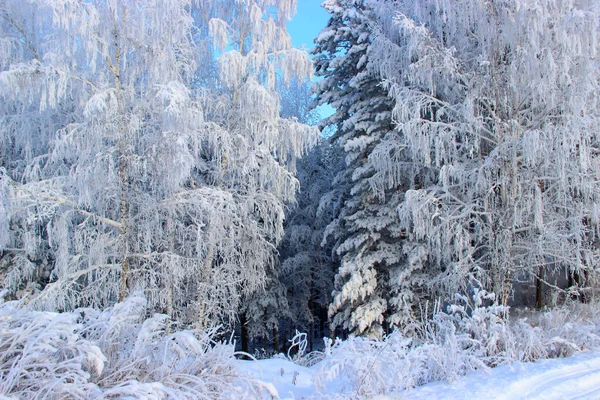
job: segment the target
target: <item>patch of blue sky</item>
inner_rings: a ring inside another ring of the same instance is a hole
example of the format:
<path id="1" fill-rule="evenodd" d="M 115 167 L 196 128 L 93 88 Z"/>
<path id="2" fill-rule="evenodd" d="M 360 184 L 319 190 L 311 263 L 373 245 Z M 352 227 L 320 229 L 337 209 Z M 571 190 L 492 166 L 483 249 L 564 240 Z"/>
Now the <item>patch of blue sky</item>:
<path id="1" fill-rule="evenodd" d="M 322 29 L 326 26 L 329 19 L 329 15 L 325 9 L 321 6 L 322 0 L 298 0 L 297 7 L 297 12 L 293 19 L 287 23 L 287 30 L 291 37 L 293 46 L 308 51 L 314 49 L 314 40 L 318 35 Z M 325 105 L 318 108 L 320 114 L 322 118 L 326 117 L 333 114 L 334 110 L 331 106 Z"/>

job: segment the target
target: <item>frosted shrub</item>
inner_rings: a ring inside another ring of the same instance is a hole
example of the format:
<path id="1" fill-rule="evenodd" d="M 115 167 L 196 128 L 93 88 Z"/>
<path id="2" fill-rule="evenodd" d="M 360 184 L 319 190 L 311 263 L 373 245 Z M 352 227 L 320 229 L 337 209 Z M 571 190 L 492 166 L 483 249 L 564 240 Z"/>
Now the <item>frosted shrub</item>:
<path id="1" fill-rule="evenodd" d="M 510 344 L 513 346 L 513 356 L 515 360 L 528 362 L 540 359 L 547 358 L 549 354 L 543 338 L 544 334 L 543 330 L 539 327 L 535 327 L 531 325 L 524 319 L 520 319 L 516 321 L 512 327 L 513 337 L 519 338 L 518 342 L 516 341 Z"/>
<path id="2" fill-rule="evenodd" d="M 561 357 L 568 356 L 577 351 L 600 346 L 600 304 L 597 302 L 588 304 L 574 303 L 558 309 L 543 313 L 539 316 L 539 320 L 533 322 L 539 324 L 538 328 L 543 335 L 542 339 L 547 351 L 547 357 Z"/>
<path id="3" fill-rule="evenodd" d="M 133 396 L 137 398 L 151 396 L 155 393 L 161 393 L 160 398 L 170 397 L 195 399 L 202 398 L 209 399 L 227 397 L 223 394 L 238 376 L 234 364 L 234 348 L 231 344 L 215 342 L 212 338 L 213 334 L 198 334 L 188 331 L 180 331 L 169 333 L 169 320 L 166 315 L 158 314 L 142 322 L 145 310 L 145 299 L 139 295 L 130 297 L 123 303 L 117 304 L 112 310 L 101 313 L 88 321 L 89 328 L 85 333 L 98 344 L 109 359 L 105 372 L 98 381 L 100 387 L 109 388 L 104 395 L 111 397 Z"/>
<path id="4" fill-rule="evenodd" d="M 308 343 L 307 340 L 307 334 L 296 330 L 293 338 L 289 340 L 291 342 L 289 348 L 287 352 L 287 356 L 289 360 L 297 363 L 301 361 L 304 356 Z M 296 353 L 292 354 L 295 348 Z"/>
<path id="5" fill-rule="evenodd" d="M 25 399 L 37 397 L 72 398 L 222 399 L 251 397 L 260 398 L 259 385 L 237 372 L 235 364 L 235 352 L 233 344 L 214 341 L 215 332 L 201 333 L 189 331 L 171 331 L 168 316 L 157 314 L 144 320 L 147 302 L 141 295 L 135 295 L 111 309 L 101 312 L 88 309 L 80 309 L 70 313 L 44 313 L 25 310 L 19 303 L 0 304 L 0 394 Z"/>
<path id="6" fill-rule="evenodd" d="M 514 341 L 510 330 L 504 318 L 508 313 L 508 307 L 498 305 L 494 303 L 483 307 L 484 301 L 491 302 L 495 300 L 494 294 L 475 289 L 472 297 L 455 294 L 455 304 L 450 305 L 446 313 L 438 313 L 429 325 L 428 332 L 433 325 L 434 332 L 426 337 L 441 344 L 457 339 L 460 350 L 488 365 L 502 364 L 507 358 L 511 358 L 510 344 Z M 456 332 L 449 332 L 453 328 Z M 450 324 L 450 328 L 445 327 Z"/>
<path id="7" fill-rule="evenodd" d="M 334 380 L 343 384 L 343 388 L 362 396 L 373 396 L 390 392 L 398 392 L 433 381 L 443 380 L 452 381 L 472 370 L 481 369 L 504 362 L 511 357 L 508 344 L 513 342 L 510 329 L 502 317 L 507 308 L 493 304 L 489 306 L 482 306 L 484 300 L 494 299 L 492 294 L 476 291 L 473 298 L 457 295 L 455 304 L 450 305 L 445 312 L 439 312 L 419 329 L 415 339 L 405 337 L 400 331 L 396 331 L 381 340 L 361 338 L 352 338 L 343 342 L 337 341 L 328 353 L 316 378 L 317 385 L 323 388 L 326 381 Z"/>
<path id="8" fill-rule="evenodd" d="M 325 353 L 321 351 L 312 351 L 306 354 L 306 349 L 308 345 L 307 333 L 304 333 L 296 330 L 294 336 L 287 342 L 290 342 L 286 357 L 282 355 L 280 356 L 298 365 L 306 367 L 311 367 L 320 362 L 325 358 Z M 331 340 L 327 338 L 325 342 L 326 351 L 331 348 Z"/>
<path id="9" fill-rule="evenodd" d="M 80 336 L 81 327 L 76 320 L 76 314 L 65 314 L 30 312 L 17 307 L 14 302 L 0 305 L 0 395 L 10 396 L 15 394 L 17 398 L 43 398 L 48 397 L 85 399 L 100 392 L 97 386 L 90 382 L 91 378 L 101 374 L 106 360 L 98 347 Z"/>
<path id="10" fill-rule="evenodd" d="M 534 361 L 538 359 L 566 356 L 583 349 L 600 346 L 600 322 L 598 304 L 570 304 L 558 309 L 531 317 L 531 321 L 526 318 L 517 318 L 513 321 L 509 320 L 508 307 L 498 305 L 493 294 L 477 290 L 470 296 L 456 295 L 455 302 L 442 311 L 438 312 L 417 330 L 414 338 L 407 338 L 397 330 L 381 340 L 353 337 L 345 341 L 326 342 L 325 358 L 315 376 L 315 383 L 320 390 L 325 390 L 326 382 L 336 382 L 341 393 L 368 397 L 389 393 L 396 393 L 434 381 L 454 381 L 470 371 L 509 364 L 515 361 Z"/>
<path id="11" fill-rule="evenodd" d="M 428 327 L 432 334 L 431 341 L 426 341 L 419 346 L 414 346 L 411 350 L 410 358 L 413 364 L 413 386 L 424 384 L 431 381 L 445 380 L 452 382 L 469 371 L 485 367 L 484 363 L 473 354 L 470 347 L 473 343 L 468 334 L 458 331 L 453 321 L 449 319 L 443 319 Z"/>
<path id="12" fill-rule="evenodd" d="M 327 381 L 335 381 L 341 393 L 355 393 L 362 396 L 371 397 L 388 392 L 401 390 L 410 385 L 414 380 L 411 361 L 408 357 L 411 341 L 396 332 L 382 340 L 370 339 L 363 337 L 352 337 L 344 341 L 337 340 L 329 349 L 326 356 L 314 378 L 317 388 L 323 390 Z"/>

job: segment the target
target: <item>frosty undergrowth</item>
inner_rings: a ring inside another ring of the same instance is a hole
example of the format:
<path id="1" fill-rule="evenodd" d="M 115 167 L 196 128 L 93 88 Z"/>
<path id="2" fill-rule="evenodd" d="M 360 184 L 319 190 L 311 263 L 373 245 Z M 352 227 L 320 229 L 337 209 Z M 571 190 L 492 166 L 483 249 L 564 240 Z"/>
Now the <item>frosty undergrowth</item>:
<path id="1" fill-rule="evenodd" d="M 482 292 L 474 307 L 469 307 L 469 298 L 457 296 L 456 303 L 443 312 L 438 312 L 419 332 L 415 338 L 407 338 L 397 330 L 382 340 L 354 337 L 332 343 L 326 339 L 325 357 L 314 377 L 315 383 L 322 395 L 334 395 L 326 391 L 335 386 L 336 398 L 368 398 L 383 394 L 396 393 L 434 381 L 446 380 L 451 382 L 470 371 L 508 364 L 517 361 L 533 361 L 539 359 L 568 356 L 576 351 L 600 346 L 600 317 L 597 304 L 570 304 L 558 309 L 526 318 L 505 318 L 508 314 L 508 308 L 494 304 L 483 306 L 481 301 L 484 297 Z"/>
<path id="2" fill-rule="evenodd" d="M 103 312 L 85 308 L 67 313 L 36 312 L 21 308 L 19 302 L 0 303 L 0 398 L 28 399 L 33 398 L 103 399 L 117 398 L 172 399 L 231 399 L 260 397 L 260 384 L 244 376 L 236 367 L 234 344 L 216 342 L 211 334 L 183 331 L 170 332 L 168 316 L 157 314 L 143 321 L 147 301 L 141 296 L 135 295 Z"/>
<path id="3" fill-rule="evenodd" d="M 252 379 L 240 371 L 233 344 L 214 341 L 214 334 L 188 331 L 171 331 L 168 317 L 160 314 L 144 319 L 147 308 L 144 296 L 135 295 L 105 311 L 83 309 L 62 313 L 29 311 L 19 302 L 0 303 L 0 398 L 30 399 L 37 398 L 100 399 L 124 398 L 165 399 L 211 399 L 270 398 L 274 392 L 272 385 Z M 453 381 L 470 371 L 523 361 L 565 356 L 582 349 L 600 346 L 600 315 L 598 304 L 571 304 L 549 312 L 508 318 L 508 308 L 494 304 L 486 293 L 481 292 L 472 297 L 457 296 L 454 303 L 436 314 L 410 338 L 397 331 L 380 340 L 353 337 L 345 341 L 327 341 L 324 352 L 304 354 L 302 333 L 297 334 L 298 355 L 289 358 L 300 364 L 311 365 L 315 362 L 313 381 L 318 391 L 313 398 L 368 398 L 382 394 L 400 393 L 413 387 L 440 380 Z"/>

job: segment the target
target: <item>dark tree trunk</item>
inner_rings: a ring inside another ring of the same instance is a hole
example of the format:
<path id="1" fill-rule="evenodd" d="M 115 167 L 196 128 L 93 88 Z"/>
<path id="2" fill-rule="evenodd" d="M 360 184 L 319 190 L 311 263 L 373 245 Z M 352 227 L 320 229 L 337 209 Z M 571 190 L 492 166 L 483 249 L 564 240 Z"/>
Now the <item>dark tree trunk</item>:
<path id="1" fill-rule="evenodd" d="M 569 275 L 568 284 L 569 288 L 577 287 L 577 294 L 571 295 L 572 299 L 579 299 L 582 303 L 586 303 L 588 299 L 584 292 L 585 285 L 587 284 L 588 274 L 587 269 L 584 273 L 583 278 L 580 273 L 576 271 L 572 271 Z"/>
<path id="2" fill-rule="evenodd" d="M 575 279 L 579 287 L 580 295 L 580 300 L 583 304 L 588 302 L 588 296 L 586 296 L 585 291 L 584 293 L 585 288 L 588 283 L 589 276 L 589 272 L 588 269 L 585 269 L 583 276 L 579 273 L 575 273 Z"/>
<path id="3" fill-rule="evenodd" d="M 541 265 L 539 268 L 538 274 L 536 278 L 536 306 L 539 310 L 540 309 L 542 308 L 544 304 L 543 291 L 543 268 Z"/>
<path id="4" fill-rule="evenodd" d="M 572 288 L 575 284 L 574 276 L 575 272 L 571 272 L 569 271 L 568 275 L 568 279 L 567 286 L 570 288 Z"/>
<path id="5" fill-rule="evenodd" d="M 589 269 L 586 269 L 584 272 L 584 284 L 587 285 L 589 281 Z M 581 300 L 583 303 L 587 303 L 589 299 L 588 300 L 588 296 L 584 295 L 586 294 L 584 292 L 582 295 L 582 300 Z M 583 284 L 582 286 L 584 286 Z"/>
<path id="6" fill-rule="evenodd" d="M 274 327 L 273 330 L 272 335 L 273 333 L 273 349 L 275 354 L 277 354 L 280 352 L 279 343 L 279 332 L 277 327 Z"/>
<path id="7" fill-rule="evenodd" d="M 240 317 L 241 331 L 241 343 L 242 351 L 247 353 L 249 352 L 249 348 L 248 346 L 249 342 L 247 324 L 247 317 L 245 312 L 243 313 L 242 313 Z"/>

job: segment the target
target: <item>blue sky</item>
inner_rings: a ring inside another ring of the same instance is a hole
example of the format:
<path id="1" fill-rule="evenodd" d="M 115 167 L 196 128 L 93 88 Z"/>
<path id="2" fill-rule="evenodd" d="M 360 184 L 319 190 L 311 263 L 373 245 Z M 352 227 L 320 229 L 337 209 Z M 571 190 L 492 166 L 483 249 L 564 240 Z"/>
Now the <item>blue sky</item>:
<path id="1" fill-rule="evenodd" d="M 298 0 L 297 7 L 297 13 L 287 25 L 287 29 L 292 39 L 292 46 L 310 51 L 314 46 L 313 42 L 323 28 L 326 26 L 329 19 L 329 15 L 321 5 L 324 0 Z M 318 108 L 322 118 L 332 114 L 335 111 L 327 105 Z"/>
<path id="2" fill-rule="evenodd" d="M 288 31 L 292 39 L 293 47 L 304 48 L 308 50 L 314 47 L 313 40 L 326 25 L 330 15 L 320 6 L 323 0 L 297 0 L 297 13 L 287 25 Z"/>

